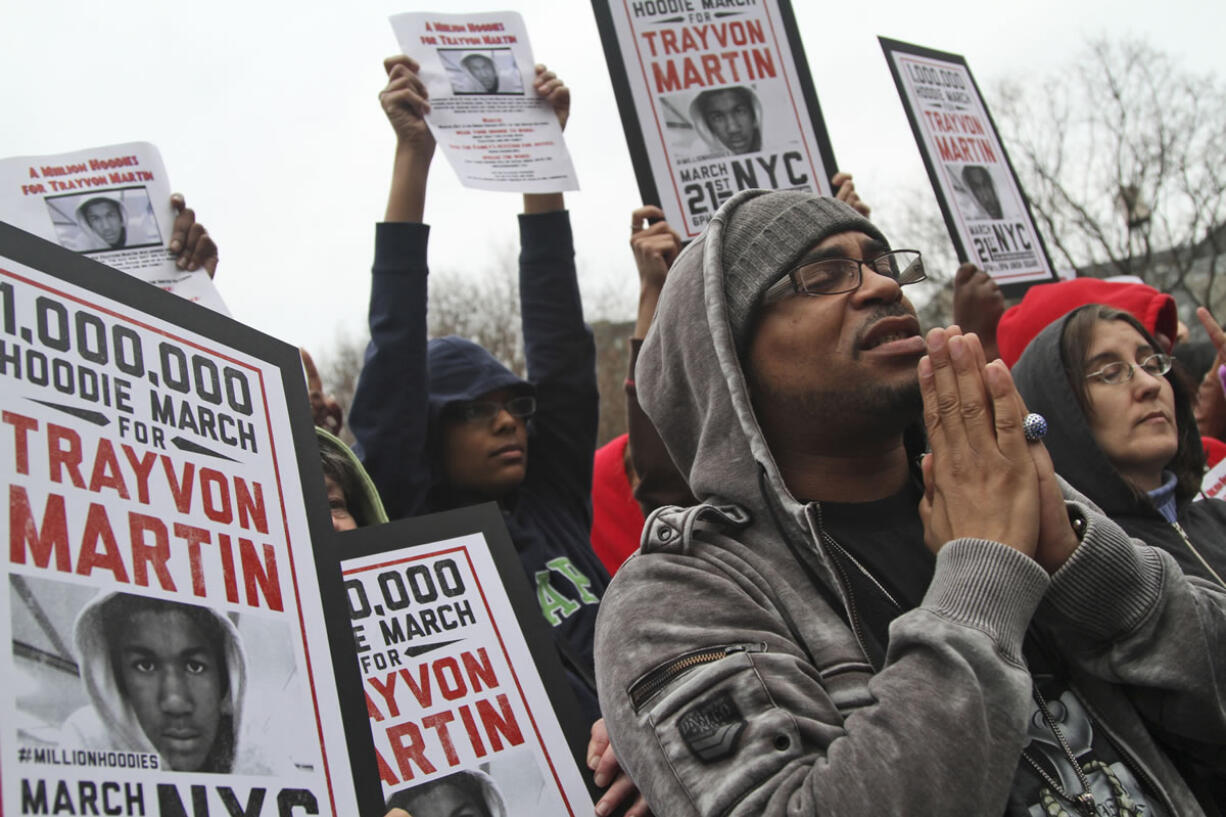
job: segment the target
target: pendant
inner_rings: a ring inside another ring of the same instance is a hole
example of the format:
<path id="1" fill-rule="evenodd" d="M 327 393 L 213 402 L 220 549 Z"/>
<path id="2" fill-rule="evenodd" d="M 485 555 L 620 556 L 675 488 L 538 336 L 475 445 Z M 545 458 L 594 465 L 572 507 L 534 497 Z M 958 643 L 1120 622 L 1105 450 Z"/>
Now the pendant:
<path id="1" fill-rule="evenodd" d="M 1097 808 L 1095 800 L 1092 794 L 1087 790 L 1075 797 L 1074 804 L 1078 811 L 1087 817 L 1096 817 L 1097 813 Z"/>

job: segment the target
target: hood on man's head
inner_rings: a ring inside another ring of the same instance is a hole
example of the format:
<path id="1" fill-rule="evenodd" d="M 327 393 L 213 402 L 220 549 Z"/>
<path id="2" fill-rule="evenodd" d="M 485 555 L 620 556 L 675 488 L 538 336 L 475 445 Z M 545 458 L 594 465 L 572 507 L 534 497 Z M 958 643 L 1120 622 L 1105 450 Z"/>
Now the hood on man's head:
<path id="1" fill-rule="evenodd" d="M 536 392 L 533 386 L 517 376 L 481 346 L 469 340 L 453 335 L 429 340 L 427 350 L 428 384 L 431 421 L 436 421 L 443 408 L 453 403 L 475 400 L 492 391 L 508 388 L 518 395 L 532 395 Z"/>
<path id="2" fill-rule="evenodd" d="M 1079 307 L 1091 304 L 1104 304 L 1130 312 L 1153 334 L 1161 334 L 1171 341 L 1176 338 L 1178 323 L 1177 309 L 1173 297 L 1144 284 L 1110 281 L 1094 278 L 1077 278 L 1071 280 L 1031 286 L 1020 303 L 1006 310 L 998 324 L 996 338 L 1001 358 L 1011 369 L 1019 359 L 1029 343 L 1046 327 Z"/>
<path id="3" fill-rule="evenodd" d="M 640 352 L 635 377 L 641 402 L 697 498 L 720 497 L 741 503 L 759 494 L 757 462 L 778 490 L 786 491 L 756 420 L 741 364 L 763 293 L 792 267 L 809 248 L 830 236 L 849 231 L 862 232 L 888 245 L 883 234 L 851 207 L 835 199 L 802 192 L 752 190 L 739 193 L 722 206 L 702 234 L 679 255 L 667 278 L 652 326 Z"/>
<path id="4" fill-rule="evenodd" d="M 711 129 L 706 117 L 708 101 L 715 96 L 730 93 L 737 94 L 753 107 L 753 128 L 760 131 L 752 150 L 760 150 L 760 132 L 764 117 L 762 104 L 757 95 L 749 88 L 742 85 L 705 90 L 699 93 L 692 99 L 689 108 L 689 120 L 704 143 L 716 153 L 727 154 L 732 152 Z"/>
<path id="5" fill-rule="evenodd" d="M 150 606 L 187 611 L 194 616 L 207 618 L 223 641 L 218 646 L 225 670 L 223 711 L 227 717 L 229 734 L 224 737 L 229 748 L 227 768 L 214 771 L 227 771 L 242 767 L 249 760 L 238 756 L 246 750 L 241 744 L 243 707 L 247 683 L 247 659 L 241 636 L 233 622 L 222 612 L 203 605 L 164 601 L 104 589 L 81 609 L 74 624 L 74 645 L 82 680 L 93 706 L 70 718 L 64 730 L 74 736 L 76 745 L 86 748 L 104 747 L 155 754 L 159 752 L 154 739 L 145 734 L 130 695 L 124 691 L 114 661 L 115 655 L 108 637 L 108 613 L 127 604 Z"/>

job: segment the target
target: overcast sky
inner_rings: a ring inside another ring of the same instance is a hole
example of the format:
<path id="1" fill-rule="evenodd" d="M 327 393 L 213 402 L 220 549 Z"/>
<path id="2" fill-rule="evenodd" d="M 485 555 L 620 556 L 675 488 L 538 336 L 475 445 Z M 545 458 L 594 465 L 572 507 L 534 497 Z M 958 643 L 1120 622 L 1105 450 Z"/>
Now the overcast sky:
<path id="1" fill-rule="evenodd" d="M 284 340 L 325 352 L 339 328 L 355 334 L 364 325 L 374 222 L 383 215 L 393 139 L 376 97 L 384 82 L 381 58 L 398 51 L 387 17 L 400 11 L 497 11 L 509 4 L 471 0 L 445 4 L 237 2 L 218 0 L 193 4 L 130 0 L 13 1 L 6 5 L 0 32 L 0 72 L 5 125 L 0 128 L 0 156 L 38 155 L 131 141 L 150 141 L 159 147 L 173 188 L 184 192 L 222 248 L 217 286 L 237 319 Z M 1197 72 L 1226 72 L 1226 3 L 1038 0 L 1024 3 L 938 2 L 827 3 L 793 0 L 811 71 L 840 168 L 854 172 L 859 188 L 889 227 L 891 191 L 926 184 L 922 164 L 876 38 L 878 34 L 964 55 L 985 90 L 1001 78 L 1040 75 L 1067 62 L 1089 37 L 1144 37 Z M 514 2 L 526 21 L 536 58 L 557 71 L 574 90 L 572 117 L 566 136 L 583 190 L 568 195 L 585 297 L 621 318 L 632 317 L 637 286 L 626 240 L 637 191 L 590 5 L 582 0 Z M 461 189 L 440 151 L 436 156 L 427 206 L 433 274 L 471 275 L 489 266 L 515 238 L 519 196 Z"/>

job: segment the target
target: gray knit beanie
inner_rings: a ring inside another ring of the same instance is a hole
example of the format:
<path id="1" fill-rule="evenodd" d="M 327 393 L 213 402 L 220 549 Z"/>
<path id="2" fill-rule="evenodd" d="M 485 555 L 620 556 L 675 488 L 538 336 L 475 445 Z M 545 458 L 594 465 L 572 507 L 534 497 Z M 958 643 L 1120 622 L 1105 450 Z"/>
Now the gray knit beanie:
<path id="1" fill-rule="evenodd" d="M 753 191 L 757 195 L 738 196 L 731 200 L 720 214 L 724 220 L 723 239 L 720 255 L 729 321 L 738 352 L 743 354 L 749 339 L 748 335 L 758 303 L 767 289 L 781 278 L 801 257 L 806 250 L 830 236 L 849 231 L 862 232 L 888 245 L 888 241 L 874 225 L 845 203 L 834 198 L 796 191 Z"/>

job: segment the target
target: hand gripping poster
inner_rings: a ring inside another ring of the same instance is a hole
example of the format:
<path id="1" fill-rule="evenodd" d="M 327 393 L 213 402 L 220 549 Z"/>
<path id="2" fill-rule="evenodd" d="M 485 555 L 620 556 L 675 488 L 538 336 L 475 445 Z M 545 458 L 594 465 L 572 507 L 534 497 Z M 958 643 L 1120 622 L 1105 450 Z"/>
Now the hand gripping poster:
<path id="1" fill-rule="evenodd" d="M 176 215 L 170 203 L 171 189 L 158 149 L 147 143 L 126 143 L 49 156 L 19 157 L 0 160 L 0 220 L 228 316 L 229 312 L 205 270 L 190 271 L 177 268 L 175 256 L 168 248 Z"/>
<path id="2" fill-rule="evenodd" d="M 660 205 L 670 223 L 686 241 L 697 236 L 723 202 L 742 189 L 755 188 L 803 190 L 828 195 L 835 162 L 788 0 L 593 0 L 593 5 L 643 201 Z"/>
<path id="3" fill-rule="evenodd" d="M 538 606 L 496 506 L 487 504 L 339 535 L 344 598 L 329 616 L 350 622 L 378 775 L 387 806 L 400 806 L 416 817 L 447 817 L 454 813 L 500 815 L 515 814 L 591 815 L 593 797 L 582 773 L 588 724 L 582 723 Z"/>
<path id="4" fill-rule="evenodd" d="M 419 77 L 427 88 L 431 110 L 425 119 L 439 146 L 465 186 L 488 190 L 529 193 L 548 193 L 579 189 L 577 180 L 556 114 L 551 105 L 534 90 L 535 64 L 523 19 L 517 12 L 454 14 L 418 12 L 395 15 L 389 19 L 402 50 L 420 65 Z"/>
<path id="5" fill-rule="evenodd" d="M 311 541 L 326 525 L 326 504 L 297 352 L 291 347 L 14 228 L 0 224 L 0 485 L 7 517 L 0 595 L 0 635 L 10 646 L 0 658 L 0 809 L 8 815 L 129 815 L 133 817 L 354 815 L 356 799 Z"/>
<path id="6" fill-rule="evenodd" d="M 960 261 L 974 263 L 994 278 L 1008 296 L 1020 295 L 1029 285 L 1051 281 L 1057 278 L 1030 212 L 1027 201 L 1003 147 L 997 131 L 964 58 L 879 37 Z"/>

